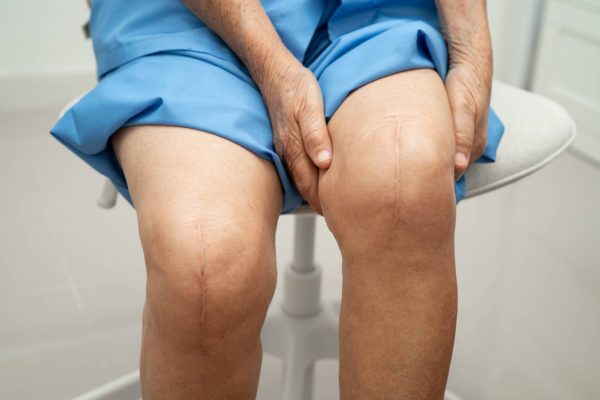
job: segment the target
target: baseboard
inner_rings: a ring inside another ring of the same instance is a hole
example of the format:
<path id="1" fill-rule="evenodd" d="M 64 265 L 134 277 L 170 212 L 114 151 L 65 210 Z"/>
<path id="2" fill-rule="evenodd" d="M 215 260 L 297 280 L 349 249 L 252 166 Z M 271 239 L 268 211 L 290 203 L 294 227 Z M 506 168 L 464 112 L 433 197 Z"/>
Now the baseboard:
<path id="1" fill-rule="evenodd" d="M 5 74 L 0 75 L 0 112 L 12 112 L 55 109 L 59 109 L 77 95 L 93 87 L 96 82 L 95 70 L 86 71 L 73 71 L 41 73 L 27 73 Z"/>

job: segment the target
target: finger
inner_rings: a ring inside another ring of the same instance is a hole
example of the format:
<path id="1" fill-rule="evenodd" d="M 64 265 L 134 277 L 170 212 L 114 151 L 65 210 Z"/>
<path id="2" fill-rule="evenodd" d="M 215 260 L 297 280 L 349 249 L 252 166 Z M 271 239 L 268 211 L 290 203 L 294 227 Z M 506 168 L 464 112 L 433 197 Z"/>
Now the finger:
<path id="1" fill-rule="evenodd" d="M 318 193 L 318 169 L 313 164 L 306 152 L 302 151 L 292 162 L 289 166 L 290 171 L 295 184 L 298 190 L 303 197 L 318 214 L 322 215 L 322 211 Z"/>
<path id="2" fill-rule="evenodd" d="M 487 142 L 487 118 L 486 118 L 478 135 L 476 135 L 475 140 L 471 154 L 471 162 L 478 160 L 482 155 L 484 153 Z"/>
<path id="3" fill-rule="evenodd" d="M 320 168 L 329 168 L 332 158 L 332 144 L 329 135 L 325 119 L 322 102 L 316 102 L 307 106 L 299 116 L 298 121 L 305 149 L 315 165 Z"/>
<path id="4" fill-rule="evenodd" d="M 480 134 L 476 135 L 474 143 L 472 149 L 471 154 L 470 165 L 481 157 L 485 150 L 486 143 L 487 139 L 487 133 L 484 127 Z"/>
<path id="5" fill-rule="evenodd" d="M 454 123 L 456 143 L 455 166 L 455 178 L 459 179 L 469 165 L 475 132 L 475 112 L 464 97 L 460 96 L 455 100 L 450 100 Z"/>

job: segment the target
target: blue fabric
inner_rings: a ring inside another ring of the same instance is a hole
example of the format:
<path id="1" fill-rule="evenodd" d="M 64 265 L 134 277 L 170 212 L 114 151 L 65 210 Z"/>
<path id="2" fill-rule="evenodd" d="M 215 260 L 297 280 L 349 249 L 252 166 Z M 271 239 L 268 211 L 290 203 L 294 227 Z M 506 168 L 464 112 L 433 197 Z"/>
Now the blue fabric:
<path id="1" fill-rule="evenodd" d="M 94 0 L 92 4 L 90 30 L 96 56 L 98 84 L 76 104 L 68 110 L 51 130 L 51 134 L 95 169 L 110 178 L 122 195 L 133 205 L 123 173 L 107 140 L 122 126 L 151 124 L 181 126 L 205 131 L 228 139 L 273 162 L 279 176 L 283 193 L 282 215 L 296 209 L 303 200 L 274 149 L 271 127 L 267 111 L 259 91 L 245 67 L 226 45 L 177 0 Z M 350 92 L 376 79 L 401 71 L 418 68 L 433 68 L 445 79 L 448 67 L 447 48 L 440 31 L 434 0 L 263 0 L 262 4 L 286 46 L 315 74 L 323 92 L 326 120 L 330 118 Z M 488 141 L 483 156 L 476 162 L 494 162 L 504 128 L 496 114 L 490 108 L 488 126 Z M 465 177 L 456 182 L 457 203 L 465 196 Z"/>

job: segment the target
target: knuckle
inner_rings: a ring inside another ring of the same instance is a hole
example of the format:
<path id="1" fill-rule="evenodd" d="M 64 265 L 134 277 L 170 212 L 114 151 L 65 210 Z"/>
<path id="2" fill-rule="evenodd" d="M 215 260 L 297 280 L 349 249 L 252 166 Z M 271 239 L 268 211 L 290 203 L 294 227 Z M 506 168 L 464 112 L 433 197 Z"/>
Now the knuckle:
<path id="1" fill-rule="evenodd" d="M 321 102 L 316 101 L 309 104 L 309 114 L 311 114 L 313 118 L 320 118 L 324 119 L 324 104 Z"/>
<path id="2" fill-rule="evenodd" d="M 312 183 L 311 183 L 309 178 L 304 174 L 298 174 L 298 176 L 294 179 L 296 186 L 298 190 L 302 195 L 306 197 L 310 195 L 312 188 Z"/>
<path id="3" fill-rule="evenodd" d="M 319 89 L 310 85 L 303 94 L 300 105 L 301 105 L 300 110 L 303 114 L 310 115 L 318 114 L 322 111 L 323 107 L 322 98 L 314 89 Z"/>
<path id="4" fill-rule="evenodd" d="M 322 140 L 322 134 L 320 130 L 318 129 L 311 129 L 303 133 L 303 137 L 304 143 L 307 147 L 314 147 L 319 144 Z"/>
<path id="5" fill-rule="evenodd" d="M 300 150 L 294 149 L 292 152 L 288 149 L 285 154 L 284 158 L 286 163 L 291 170 L 294 171 L 301 169 L 301 165 L 300 161 L 302 157 L 303 150 L 301 148 Z"/>
<path id="6" fill-rule="evenodd" d="M 465 131 L 457 131 L 455 135 L 456 136 L 457 146 L 471 148 L 473 144 L 473 139 L 474 141 L 473 135 Z"/>
<path id="7" fill-rule="evenodd" d="M 302 154 L 304 150 L 303 149 L 301 138 L 296 135 L 287 135 L 285 140 L 282 144 L 282 158 L 284 158 L 291 164 L 295 163 Z"/>
<path id="8" fill-rule="evenodd" d="M 465 90 L 457 99 L 455 105 L 456 103 L 457 108 L 463 112 L 467 113 L 470 115 L 475 116 L 477 113 L 477 102 L 472 94 L 469 90 Z"/>

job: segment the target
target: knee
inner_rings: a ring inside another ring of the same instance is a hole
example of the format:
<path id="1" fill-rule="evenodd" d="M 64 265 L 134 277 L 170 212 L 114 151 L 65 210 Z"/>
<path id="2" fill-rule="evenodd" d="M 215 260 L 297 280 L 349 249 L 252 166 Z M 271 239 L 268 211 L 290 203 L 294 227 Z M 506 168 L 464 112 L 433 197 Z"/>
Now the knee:
<path id="1" fill-rule="evenodd" d="M 410 126 L 402 128 L 397 118 L 388 118 L 372 128 L 364 137 L 376 137 L 378 152 L 350 156 L 348 161 L 339 162 L 329 179 L 323 179 L 324 184 L 319 189 L 324 213 L 328 225 L 342 246 L 345 238 L 349 236 L 367 245 L 372 240 L 388 243 L 404 232 L 414 238 L 423 238 L 431 242 L 437 239 L 444 240 L 454 230 L 455 204 L 453 170 L 454 148 L 445 140 L 439 140 L 440 135 L 410 132 Z"/>
<path id="2" fill-rule="evenodd" d="M 207 346 L 250 338 L 257 339 L 275 289 L 276 277 L 274 238 L 270 237 L 262 227 L 253 228 L 234 220 L 208 221 L 197 218 L 181 218 L 172 216 L 159 216 L 140 224 L 140 232 L 147 269 L 146 325 L 154 329 L 155 333 L 186 348 Z"/>

